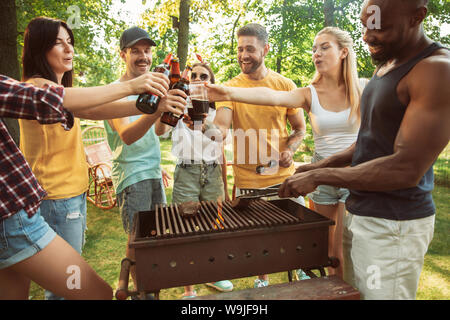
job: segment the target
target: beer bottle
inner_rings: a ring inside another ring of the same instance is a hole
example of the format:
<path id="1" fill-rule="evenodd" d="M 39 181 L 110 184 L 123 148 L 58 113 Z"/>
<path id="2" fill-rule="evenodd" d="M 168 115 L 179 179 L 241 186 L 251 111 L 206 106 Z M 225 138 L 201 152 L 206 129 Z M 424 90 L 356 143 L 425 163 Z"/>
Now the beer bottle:
<path id="1" fill-rule="evenodd" d="M 192 69 L 190 66 L 187 66 L 183 72 L 181 79 L 172 85 L 171 89 L 178 89 L 186 93 L 186 95 L 189 95 L 189 83 L 190 73 Z M 183 115 L 178 116 L 170 112 L 165 112 L 161 117 L 161 122 L 171 126 L 174 127 L 176 126 L 178 122 L 183 116 Z M 178 69 L 178 75 L 179 77 L 179 65 L 174 67 Z M 177 72 L 176 69 L 173 71 Z"/>
<path id="2" fill-rule="evenodd" d="M 173 58 L 172 59 L 170 64 L 171 68 L 171 69 L 169 77 L 170 81 L 170 89 L 173 89 L 173 87 L 179 80 L 180 82 L 181 77 L 179 61 L 179 58 L 175 57 Z"/>
<path id="3" fill-rule="evenodd" d="M 144 113 L 148 114 L 152 114 L 156 112 L 158 105 L 160 101 L 160 97 L 156 95 L 149 93 L 140 94 L 136 102 L 137 109 Z M 154 68 L 153 72 L 163 73 L 168 77 L 170 72 L 169 66 L 172 57 L 172 53 L 169 53 L 166 57 L 162 64 L 159 65 Z"/>

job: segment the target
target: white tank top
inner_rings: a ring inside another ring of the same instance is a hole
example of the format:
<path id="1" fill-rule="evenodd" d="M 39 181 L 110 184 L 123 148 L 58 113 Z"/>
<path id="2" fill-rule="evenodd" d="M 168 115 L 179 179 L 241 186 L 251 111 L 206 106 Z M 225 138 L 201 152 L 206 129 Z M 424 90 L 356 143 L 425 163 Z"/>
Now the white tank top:
<path id="1" fill-rule="evenodd" d="M 180 120 L 172 132 L 172 154 L 178 158 L 178 162 L 193 160 L 200 163 L 204 161 L 208 163 L 213 162 L 220 162 L 222 155 L 222 143 L 215 142 L 208 138 L 200 131 L 193 131 L 186 126 L 182 120 Z M 212 122 L 215 118 L 216 110 L 209 108 L 207 120 Z"/>
<path id="2" fill-rule="evenodd" d="M 360 125 L 355 116 L 349 121 L 350 107 L 340 112 L 336 112 L 325 110 L 320 104 L 317 92 L 313 85 L 309 85 L 311 92 L 312 100 L 309 115 L 312 127 L 315 147 L 315 152 L 323 158 L 326 158 L 336 153 L 344 150 L 354 143 L 356 141 Z"/>

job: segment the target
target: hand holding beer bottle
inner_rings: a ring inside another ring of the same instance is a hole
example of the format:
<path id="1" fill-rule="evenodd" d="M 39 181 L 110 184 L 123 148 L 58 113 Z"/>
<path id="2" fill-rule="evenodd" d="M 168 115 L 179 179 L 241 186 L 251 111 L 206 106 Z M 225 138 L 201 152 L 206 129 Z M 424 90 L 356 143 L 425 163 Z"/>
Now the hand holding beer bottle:
<path id="1" fill-rule="evenodd" d="M 181 77 L 180 74 L 179 61 L 177 57 L 172 60 L 172 66 L 170 78 L 171 82 L 171 89 L 177 89 L 183 91 L 189 97 L 189 79 L 191 68 L 190 66 L 187 66 L 183 72 Z M 179 116 L 170 112 L 165 112 L 161 117 L 161 122 L 170 126 L 175 127 L 180 119 L 184 116 L 183 115 Z"/>
<path id="2" fill-rule="evenodd" d="M 161 98 L 159 96 L 149 93 L 144 93 L 140 95 L 137 100 L 136 105 L 137 109 L 146 114 L 151 114 L 155 113 L 158 108 L 159 103 Z M 169 64 L 173 54 L 169 53 L 166 57 L 163 63 L 154 68 L 153 72 L 157 72 L 169 76 L 170 71 L 169 68 Z"/>

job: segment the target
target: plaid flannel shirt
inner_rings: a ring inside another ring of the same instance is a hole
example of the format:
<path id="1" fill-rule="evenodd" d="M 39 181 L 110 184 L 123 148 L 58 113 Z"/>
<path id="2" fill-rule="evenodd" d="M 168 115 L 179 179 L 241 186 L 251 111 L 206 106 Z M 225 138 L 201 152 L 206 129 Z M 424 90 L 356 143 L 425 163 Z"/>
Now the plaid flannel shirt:
<path id="1" fill-rule="evenodd" d="M 37 181 L 23 155 L 11 137 L 4 123 L 0 120 L 0 221 L 9 217 L 23 209 L 27 212 L 29 217 L 35 214 L 46 193 Z M 7 77 L 0 75 L 0 117 L 17 118 L 36 120 L 42 124 L 52 124 L 60 121 L 65 130 L 71 130 L 74 121 L 73 115 L 63 107 L 63 101 L 64 91 L 63 87 L 47 86 L 41 89 L 26 83 L 21 83 Z"/>

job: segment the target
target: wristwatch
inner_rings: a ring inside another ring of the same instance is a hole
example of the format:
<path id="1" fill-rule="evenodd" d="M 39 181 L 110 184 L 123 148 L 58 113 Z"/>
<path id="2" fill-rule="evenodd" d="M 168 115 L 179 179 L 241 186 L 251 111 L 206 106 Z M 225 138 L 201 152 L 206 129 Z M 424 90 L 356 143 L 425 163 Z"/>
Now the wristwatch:
<path id="1" fill-rule="evenodd" d="M 148 114 L 153 114 L 157 111 L 159 103 L 159 99 L 151 99 L 154 97 L 151 95 L 140 95 L 136 101 L 136 108 L 143 113 Z"/>

